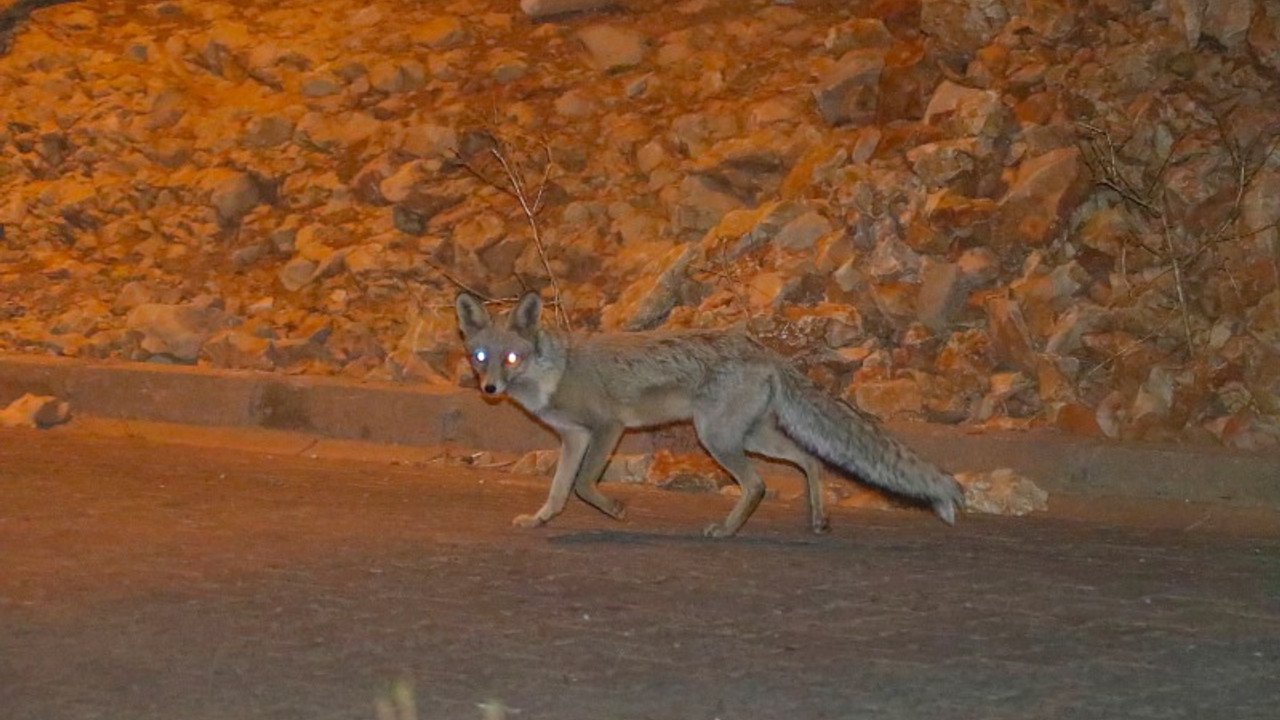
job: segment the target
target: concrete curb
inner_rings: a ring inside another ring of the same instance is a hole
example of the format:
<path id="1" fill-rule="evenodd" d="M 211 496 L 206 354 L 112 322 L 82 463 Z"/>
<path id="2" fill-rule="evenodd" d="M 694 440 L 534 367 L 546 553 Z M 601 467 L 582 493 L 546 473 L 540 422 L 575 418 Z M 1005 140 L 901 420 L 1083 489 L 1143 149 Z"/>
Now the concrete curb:
<path id="1" fill-rule="evenodd" d="M 25 393 L 54 395 L 70 403 L 73 414 L 104 418 L 200 426 L 251 428 L 307 434 L 323 438 L 415 446 L 450 445 L 507 452 L 556 447 L 555 437 L 508 403 L 489 404 L 472 390 L 399 384 L 358 382 L 345 379 L 131 363 L 98 362 L 27 356 L 0 356 L 0 407 Z M 890 428 L 925 456 L 956 472 L 1011 467 L 1052 493 L 1076 496 L 1144 498 L 1280 509 L 1280 453 L 1250 453 L 1214 448 L 1119 443 L 1047 433 L 972 432 L 944 426 L 894 425 Z M 690 431 L 681 427 L 628 435 L 623 452 L 643 452 L 663 447 L 687 451 L 697 444 Z"/>

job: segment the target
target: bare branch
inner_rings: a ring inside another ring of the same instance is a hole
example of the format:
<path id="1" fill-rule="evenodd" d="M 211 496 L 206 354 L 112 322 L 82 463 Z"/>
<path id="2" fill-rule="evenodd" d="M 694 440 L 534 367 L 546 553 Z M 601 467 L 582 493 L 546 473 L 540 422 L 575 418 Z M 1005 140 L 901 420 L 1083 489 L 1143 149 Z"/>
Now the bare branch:
<path id="1" fill-rule="evenodd" d="M 461 290 L 466 292 L 486 302 L 503 302 L 516 299 L 515 298 L 505 299 L 494 298 L 484 293 L 465 283 L 459 279 L 448 270 L 432 260 L 428 258 L 424 258 L 424 263 L 437 272 L 449 282 Z"/>
<path id="2" fill-rule="evenodd" d="M 1181 263 L 1176 250 L 1173 244 L 1172 231 L 1169 225 L 1167 212 L 1162 212 L 1160 216 L 1163 237 L 1166 245 L 1167 253 L 1166 258 L 1172 269 L 1179 307 L 1183 323 L 1185 336 L 1188 350 L 1194 355 L 1195 346 L 1183 277 Z M 1165 195 L 1161 195 L 1163 203 Z"/>
<path id="3" fill-rule="evenodd" d="M 550 146 L 546 142 L 541 143 L 545 157 L 541 179 L 535 194 L 531 199 L 526 179 L 513 161 L 507 142 L 490 132 L 494 144 L 489 149 L 489 154 L 501 170 L 501 180 L 488 176 L 459 153 L 454 152 L 454 158 L 462 168 L 475 178 L 514 199 L 519 207 L 529 226 L 537 254 L 550 283 L 554 297 L 550 304 L 554 311 L 558 327 L 568 330 L 572 329 L 557 276 L 551 266 L 546 244 L 536 217 L 543 207 L 545 190 L 549 183 L 553 162 Z"/>

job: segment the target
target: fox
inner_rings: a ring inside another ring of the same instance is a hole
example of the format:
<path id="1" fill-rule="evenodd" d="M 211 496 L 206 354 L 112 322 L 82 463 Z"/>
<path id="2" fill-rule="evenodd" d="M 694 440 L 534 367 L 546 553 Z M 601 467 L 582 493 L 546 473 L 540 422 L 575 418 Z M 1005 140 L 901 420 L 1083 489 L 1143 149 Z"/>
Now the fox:
<path id="1" fill-rule="evenodd" d="M 735 535 L 758 507 L 767 490 L 747 453 L 780 460 L 798 468 L 805 476 L 811 529 L 819 535 L 831 528 L 822 486 L 822 460 L 846 475 L 928 507 L 946 524 L 954 524 L 957 510 L 963 509 L 963 490 L 954 478 L 882 430 L 876 419 L 827 393 L 786 359 L 743 332 L 731 330 L 662 330 L 642 332 L 570 333 L 541 324 L 543 302 L 536 290 L 523 295 L 504 318 L 495 319 L 480 299 L 465 291 L 456 296 L 456 311 L 460 335 L 481 392 L 492 399 L 509 399 L 560 436 L 560 456 L 546 501 L 535 513 L 515 516 L 513 525 L 529 528 L 545 525 L 562 512 L 571 492 L 612 519 L 625 519 L 625 505 L 599 491 L 598 482 L 624 431 L 690 421 L 703 448 L 740 486 L 741 493 L 726 518 L 705 527 L 704 536 L 718 538 Z"/>

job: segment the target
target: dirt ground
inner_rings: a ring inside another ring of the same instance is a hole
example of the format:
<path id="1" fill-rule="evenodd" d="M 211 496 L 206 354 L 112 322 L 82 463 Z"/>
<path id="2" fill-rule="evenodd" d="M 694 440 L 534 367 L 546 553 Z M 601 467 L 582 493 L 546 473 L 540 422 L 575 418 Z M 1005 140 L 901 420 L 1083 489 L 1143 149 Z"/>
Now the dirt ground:
<path id="1" fill-rule="evenodd" d="M 399 717 L 448 718 L 511 718 L 946 718 L 1274 717 L 1280 688 L 1280 537 L 1258 524 L 1118 522 L 1105 514 L 1088 519 L 964 517 L 954 530 L 919 512 L 836 511 L 832 535 L 810 536 L 801 503 L 769 500 L 736 540 L 704 541 L 698 531 L 732 504 L 729 498 L 609 486 L 630 504 L 629 520 L 619 525 L 575 502 L 552 527 L 530 532 L 509 527 L 510 517 L 538 506 L 541 483 L 449 465 L 309 458 L 61 431 L 1 430 L 0 435 L 0 715 L 7 720 L 98 718 L 374 718 L 398 681 L 412 686 L 417 709 Z"/>

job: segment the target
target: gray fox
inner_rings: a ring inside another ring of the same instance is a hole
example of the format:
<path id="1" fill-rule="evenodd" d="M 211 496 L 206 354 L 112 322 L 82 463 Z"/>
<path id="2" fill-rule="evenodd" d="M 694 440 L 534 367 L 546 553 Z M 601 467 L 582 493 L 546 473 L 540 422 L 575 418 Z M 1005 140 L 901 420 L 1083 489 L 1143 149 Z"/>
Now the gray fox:
<path id="1" fill-rule="evenodd" d="M 828 531 L 818 458 L 873 485 L 926 504 L 946 523 L 954 523 L 956 509 L 963 507 L 963 492 L 956 480 L 881 430 L 876 421 L 828 394 L 779 355 L 743 334 L 726 331 L 664 331 L 640 333 L 569 334 L 540 326 L 542 299 L 533 292 L 524 295 L 502 323 L 496 323 L 480 300 L 464 292 L 457 297 L 456 307 L 460 330 L 481 390 L 490 397 L 509 397 L 561 436 L 561 453 L 548 498 L 535 514 L 515 517 L 515 526 L 542 526 L 562 511 L 571 489 L 582 499 L 616 520 L 625 517 L 622 503 L 599 492 L 597 482 L 624 430 L 691 420 L 702 446 L 741 486 L 741 495 L 724 521 L 706 527 L 705 536 L 731 536 L 741 528 L 763 498 L 766 487 L 745 454 L 753 453 L 793 463 L 804 473 L 813 532 Z"/>

